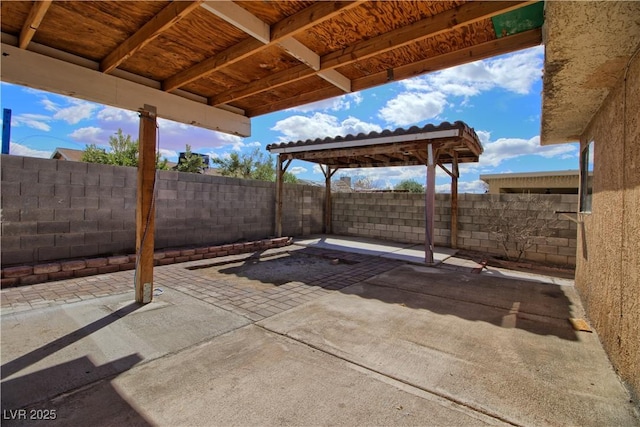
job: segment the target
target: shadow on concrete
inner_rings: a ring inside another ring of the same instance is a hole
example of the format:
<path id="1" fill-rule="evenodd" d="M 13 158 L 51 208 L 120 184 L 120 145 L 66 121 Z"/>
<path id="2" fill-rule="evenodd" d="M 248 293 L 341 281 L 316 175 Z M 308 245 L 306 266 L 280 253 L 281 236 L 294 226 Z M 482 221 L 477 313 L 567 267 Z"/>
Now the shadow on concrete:
<path id="1" fill-rule="evenodd" d="M 368 267 L 342 259 L 341 256 L 363 256 L 341 252 L 305 248 L 291 253 L 282 253 L 279 257 L 266 260 L 255 258 L 217 270 L 217 273 L 260 282 L 266 286 L 276 287 L 294 281 L 363 297 L 376 299 L 391 304 L 399 304 L 412 309 L 429 311 L 439 314 L 456 316 L 466 320 L 486 322 L 504 328 L 516 328 L 540 335 L 553 335 L 566 340 L 577 341 L 577 336 L 568 320 L 572 315 L 571 311 L 572 303 L 564 291 L 571 288 L 512 277 L 470 274 L 437 268 L 405 264 L 381 274 L 372 273 L 370 277 L 361 282 L 361 286 L 352 287 L 351 273 L 355 270 Z"/>
<path id="2" fill-rule="evenodd" d="M 268 258 L 250 257 L 239 263 L 235 263 L 224 268 L 217 269 L 217 272 L 226 275 L 230 275 L 275 286 L 281 286 L 290 282 L 301 282 L 311 286 L 322 285 L 322 280 L 328 276 L 347 272 L 358 262 L 354 260 L 354 254 L 342 253 L 338 256 L 336 252 L 330 251 L 304 248 L 290 252 L 284 252 Z"/>
<path id="3" fill-rule="evenodd" d="M 444 315 L 452 315 L 469 321 L 481 321 L 505 328 L 516 328 L 540 335 L 552 335 L 565 340 L 576 341 L 578 338 L 568 319 L 573 316 L 571 309 L 573 304 L 565 292 L 574 288 L 521 280 L 513 278 L 491 277 L 484 275 L 467 274 L 431 268 L 410 266 L 403 266 L 363 282 L 360 286 L 345 289 L 341 292 L 366 298 L 372 298 L 391 304 L 398 304 L 414 309 L 425 310 Z"/>
<path id="4" fill-rule="evenodd" d="M 111 324 L 117 320 L 133 312 L 143 306 L 134 302 L 123 307 L 85 326 L 59 338 L 47 344 L 4 364 L 0 367 L 2 380 L 38 362 L 62 349 L 71 345 L 97 331 Z"/>
<path id="5" fill-rule="evenodd" d="M 76 389 L 94 381 L 83 378 L 83 374 L 91 378 L 109 378 L 130 369 L 143 359 L 137 354 L 133 354 L 105 364 L 97 366 L 86 356 L 2 382 L 2 401 L 3 415 L 2 424 L 7 426 L 38 425 L 81 425 L 91 419 L 91 425 L 111 425 L 148 426 L 153 425 L 123 398 L 108 381 L 103 381 L 89 390 L 85 390 L 82 404 L 74 404 L 74 395 L 66 396 L 64 405 L 57 399 L 49 400 L 70 390 Z"/>
<path id="6" fill-rule="evenodd" d="M 30 373 L 3 381 L 2 386 L 2 404 L 3 408 L 17 409 L 42 401 L 101 379 L 111 377 L 128 370 L 141 361 L 142 357 L 136 353 L 104 364 L 97 366 L 90 360 L 88 356 L 84 356 Z"/>

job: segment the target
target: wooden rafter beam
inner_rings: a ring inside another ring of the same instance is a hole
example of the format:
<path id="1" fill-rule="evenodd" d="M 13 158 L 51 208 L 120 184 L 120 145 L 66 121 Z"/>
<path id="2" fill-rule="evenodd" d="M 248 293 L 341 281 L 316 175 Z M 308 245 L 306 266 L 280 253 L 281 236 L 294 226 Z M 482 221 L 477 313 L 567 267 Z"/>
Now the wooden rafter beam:
<path id="1" fill-rule="evenodd" d="M 434 36 L 513 10 L 535 2 L 533 1 L 488 1 L 484 2 L 469 2 L 457 7 L 426 18 L 407 26 L 396 29 L 343 49 L 324 55 L 322 59 L 322 69 L 333 68 L 371 57 Z"/>
<path id="2" fill-rule="evenodd" d="M 301 94 L 293 98 L 295 101 L 290 98 L 275 101 L 255 106 L 245 111 L 248 117 L 253 117 L 284 109 L 293 107 L 336 96 L 344 95 L 343 91 L 336 87 L 325 87 L 314 91 Z M 295 68 L 302 68 L 299 73 L 304 73 L 306 77 L 310 76 L 315 79 L 313 71 L 304 65 L 300 65 Z M 234 91 L 241 91 L 245 88 L 252 86 L 261 86 L 265 83 L 263 79 L 248 84 L 240 88 L 234 89 Z M 218 102 L 216 97 L 211 100 L 210 105 L 214 106 L 224 104 L 224 102 Z M 282 86 L 281 82 L 276 78 L 273 82 L 274 87 Z M 266 78 L 270 80 L 274 76 Z"/>
<path id="3" fill-rule="evenodd" d="M 400 80 L 487 58 L 498 55 L 539 45 L 542 41 L 542 34 L 540 29 L 534 29 L 514 35 L 501 38 L 459 50 L 395 68 L 393 72 L 395 80 Z M 266 79 L 255 81 L 240 88 L 229 90 L 212 98 L 211 105 L 219 105 L 247 97 L 286 84 L 288 77 L 290 82 L 304 79 L 314 74 L 312 70 L 306 68 L 302 70 L 298 70 L 287 77 L 287 70 L 270 76 Z M 286 99 L 248 109 L 246 113 L 250 118 L 278 110 L 294 107 L 304 103 L 310 103 L 342 94 L 336 90 L 332 92 L 322 89 L 296 97 Z M 358 91 L 388 83 L 388 71 L 383 71 L 352 81 L 352 91 Z M 480 147 L 473 143 L 475 154 L 481 154 Z M 303 96 L 305 101 L 299 102 Z"/>
<path id="4" fill-rule="evenodd" d="M 195 1 L 180 1 L 172 2 L 162 10 L 131 36 L 103 59 L 100 64 L 100 70 L 105 73 L 111 72 L 123 62 L 156 38 L 162 33 L 174 25 L 198 7 L 203 0 Z"/>
<path id="5" fill-rule="evenodd" d="M 322 1 L 300 11 L 295 14 L 276 23 L 271 26 L 271 41 L 276 42 L 285 38 L 302 32 L 320 23 L 330 19 L 362 3 L 362 0 L 356 1 Z"/>
<path id="6" fill-rule="evenodd" d="M 266 44 L 253 38 L 248 38 L 213 57 L 207 59 L 163 81 L 163 90 L 171 91 L 209 74 L 220 70 L 244 59 L 296 34 L 303 32 L 313 26 L 330 19 L 343 12 L 358 5 L 360 1 L 346 1 L 342 2 L 319 2 L 299 12 L 276 23 L 270 27 L 270 39 Z M 311 76 L 315 71 L 301 64 L 302 70 L 308 70 Z"/>
<path id="7" fill-rule="evenodd" d="M 394 80 L 399 80 L 459 65 L 538 45 L 542 42 L 542 34 L 541 29 L 535 29 L 483 43 L 477 45 L 402 66 L 393 69 Z M 388 72 L 384 71 L 361 78 L 352 81 L 352 89 L 356 91 L 388 83 Z"/>
<path id="8" fill-rule="evenodd" d="M 19 36 L 19 49 L 26 49 L 35 34 L 53 0 L 39 0 L 34 2 L 24 23 Z"/>
<path id="9" fill-rule="evenodd" d="M 219 105 L 231 102 L 280 86 L 303 79 L 320 72 L 350 64 L 366 58 L 404 46 L 408 44 L 434 36 L 450 30 L 518 8 L 534 2 L 528 1 L 503 2 L 474 2 L 466 3 L 456 8 L 419 21 L 412 25 L 389 32 L 365 41 L 348 48 L 326 54 L 320 58 L 320 71 L 316 72 L 309 69 L 301 70 L 296 67 L 280 72 L 242 87 L 228 90 L 212 98 L 211 105 Z M 362 90 L 357 88 L 352 81 L 351 90 Z M 385 69 L 385 82 L 388 82 L 388 75 Z M 453 65 L 449 64 L 443 69 Z"/>
<path id="10" fill-rule="evenodd" d="M 447 169 L 442 163 L 438 163 L 438 166 L 451 177 L 453 177 L 453 176 L 452 172 Z"/>

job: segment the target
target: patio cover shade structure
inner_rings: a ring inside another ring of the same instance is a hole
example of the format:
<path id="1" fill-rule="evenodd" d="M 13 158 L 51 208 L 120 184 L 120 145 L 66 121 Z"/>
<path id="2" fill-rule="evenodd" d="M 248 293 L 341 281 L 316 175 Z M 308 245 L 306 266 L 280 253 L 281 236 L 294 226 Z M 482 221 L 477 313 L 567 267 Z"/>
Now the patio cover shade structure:
<path id="1" fill-rule="evenodd" d="M 141 210 L 152 213 L 149 195 L 153 186 L 156 137 L 153 131 L 157 117 L 241 136 L 251 135 L 250 118 L 293 107 L 537 45 L 542 42 L 543 2 L 526 1 L 297 1 L 60 1 L 0 1 L 2 60 L 0 76 L 3 81 L 70 96 L 141 113 L 140 150 L 149 161 L 140 163 L 139 197 Z M 138 236 L 148 236 L 138 264 L 150 275 L 139 280 L 152 286 L 154 221 L 137 218 Z"/>
<path id="2" fill-rule="evenodd" d="M 2 41 L 2 80 L 136 111 L 146 103 L 156 106 L 159 117 L 243 136 L 251 134 L 248 118 L 372 87 L 540 44 L 544 2 L 520 1 L 240 1 L 45 1 L 0 1 Z"/>
<path id="3" fill-rule="evenodd" d="M 437 126 L 429 124 L 421 128 L 413 127 L 407 130 L 401 128 L 394 131 L 386 130 L 380 133 L 375 132 L 347 136 L 267 145 L 267 150 L 277 154 L 276 203 L 275 227 L 277 237 L 282 235 L 283 174 L 293 159 L 308 161 L 319 164 L 325 177 L 326 190 L 325 197 L 325 232 L 331 233 L 331 178 L 336 171 L 343 168 L 362 168 L 423 165 L 427 166 L 427 175 L 425 205 L 425 263 L 433 264 L 435 197 L 435 166 L 439 166 L 452 177 L 451 192 L 451 246 L 456 248 L 457 236 L 457 197 L 458 163 L 478 162 L 483 148 L 474 130 L 461 121 L 453 123 L 444 122 Z M 447 169 L 444 164 L 450 164 L 452 169 Z"/>

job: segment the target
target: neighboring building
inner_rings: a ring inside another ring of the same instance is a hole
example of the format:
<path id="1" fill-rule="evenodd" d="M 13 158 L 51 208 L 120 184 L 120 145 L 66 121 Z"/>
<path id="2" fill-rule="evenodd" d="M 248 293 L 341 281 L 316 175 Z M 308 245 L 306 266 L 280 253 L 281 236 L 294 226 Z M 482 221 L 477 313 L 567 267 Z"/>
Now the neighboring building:
<path id="1" fill-rule="evenodd" d="M 50 158 L 53 159 L 69 161 L 82 161 L 82 155 L 84 150 L 78 150 L 74 149 L 64 148 L 57 147 L 53 153 Z M 211 168 L 209 165 L 209 156 L 204 155 L 195 153 L 204 158 L 206 157 L 207 166 L 202 173 L 206 175 L 210 175 L 221 176 L 220 172 L 218 168 Z M 170 170 L 176 170 L 178 163 L 174 162 L 168 161 L 167 165 Z"/>
<path id="2" fill-rule="evenodd" d="M 578 216 L 577 259 L 575 285 L 581 296 L 588 317 L 616 370 L 635 395 L 635 402 L 640 396 L 640 20 L 640 2 L 632 1 L 592 2 L 552 2 L 545 2 L 545 24 L 543 32 L 545 47 L 541 141 L 543 145 L 580 141 L 580 212 Z M 592 173 L 592 182 L 586 179 Z"/>
<path id="3" fill-rule="evenodd" d="M 50 158 L 53 159 L 63 160 L 70 161 L 81 161 L 83 150 L 78 150 L 74 149 L 64 148 L 57 147 L 53 153 Z"/>
<path id="4" fill-rule="evenodd" d="M 516 173 L 492 174 L 480 175 L 480 179 L 486 183 L 490 194 L 511 193 L 554 194 L 578 194 L 580 180 L 579 177 L 579 170 L 568 170 L 564 171 L 540 172 Z"/>

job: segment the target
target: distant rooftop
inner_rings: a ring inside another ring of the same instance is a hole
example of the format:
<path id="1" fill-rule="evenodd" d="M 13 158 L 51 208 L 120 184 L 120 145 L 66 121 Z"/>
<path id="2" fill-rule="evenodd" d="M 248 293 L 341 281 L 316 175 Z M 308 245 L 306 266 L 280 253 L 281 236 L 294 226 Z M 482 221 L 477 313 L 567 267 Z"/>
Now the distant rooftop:
<path id="1" fill-rule="evenodd" d="M 52 154 L 50 158 L 53 159 L 72 161 L 81 161 L 83 150 L 64 148 L 57 147 Z"/>

